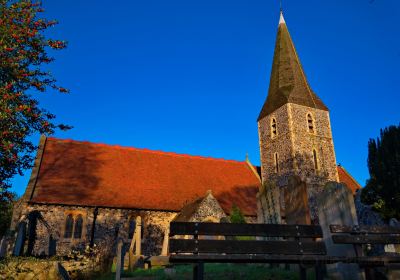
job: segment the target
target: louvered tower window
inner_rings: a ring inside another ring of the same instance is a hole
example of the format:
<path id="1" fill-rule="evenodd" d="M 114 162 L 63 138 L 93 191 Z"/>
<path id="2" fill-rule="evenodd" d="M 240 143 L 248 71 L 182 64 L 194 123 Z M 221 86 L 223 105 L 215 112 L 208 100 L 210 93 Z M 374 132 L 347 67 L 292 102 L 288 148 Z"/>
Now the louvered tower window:
<path id="1" fill-rule="evenodd" d="M 272 138 L 276 136 L 277 134 L 277 123 L 275 118 L 272 118 L 271 121 L 271 136 Z"/>
<path id="2" fill-rule="evenodd" d="M 307 120 L 308 130 L 310 133 L 314 133 L 315 129 L 314 131 L 314 122 L 313 118 L 311 114 L 307 114 Z"/>

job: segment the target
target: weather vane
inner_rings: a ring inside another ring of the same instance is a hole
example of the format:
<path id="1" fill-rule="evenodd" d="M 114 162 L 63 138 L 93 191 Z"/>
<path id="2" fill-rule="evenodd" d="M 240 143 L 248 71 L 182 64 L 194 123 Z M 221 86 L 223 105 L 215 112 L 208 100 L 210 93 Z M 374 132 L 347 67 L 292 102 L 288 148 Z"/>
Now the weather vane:
<path id="1" fill-rule="evenodd" d="M 280 10 L 282 13 L 282 0 L 279 1 L 280 5 Z"/>

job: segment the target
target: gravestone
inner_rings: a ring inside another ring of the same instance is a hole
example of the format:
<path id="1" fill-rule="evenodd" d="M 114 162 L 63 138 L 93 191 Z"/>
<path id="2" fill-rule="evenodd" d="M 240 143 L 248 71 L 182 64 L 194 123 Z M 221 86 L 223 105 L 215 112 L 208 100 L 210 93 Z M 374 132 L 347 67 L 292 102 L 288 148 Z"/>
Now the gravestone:
<path id="1" fill-rule="evenodd" d="M 0 242 L 0 258 L 1 258 L 5 257 L 7 249 L 7 240 L 5 236 L 3 236 Z"/>
<path id="2" fill-rule="evenodd" d="M 301 224 L 305 225 L 307 224 L 311 224 L 310 211 L 308 203 L 307 187 L 306 183 L 302 181 L 298 176 L 291 176 L 288 181 L 288 186 L 284 190 L 285 217 L 287 224 Z"/>
<path id="3" fill-rule="evenodd" d="M 270 182 L 266 182 L 260 190 L 257 196 L 257 200 L 258 214 L 257 213 L 258 222 L 263 223 L 272 224 L 281 224 L 280 203 L 280 193 L 279 188 L 274 184 Z"/>
<path id="4" fill-rule="evenodd" d="M 14 256 L 18 256 L 22 255 L 24 247 L 26 236 L 26 222 L 22 221 L 18 226 L 18 230 L 17 237 L 16 239 L 14 248 L 13 253 Z"/>
<path id="5" fill-rule="evenodd" d="M 396 227 L 400 228 L 400 223 L 397 219 L 393 218 L 389 220 L 389 226 Z M 400 253 L 400 244 L 393 244 L 395 254 L 396 253 Z"/>
<path id="6" fill-rule="evenodd" d="M 397 270 L 389 270 L 388 273 L 387 278 L 388 276 L 388 280 L 391 280 L 400 279 L 400 269 L 395 269 Z M 390 250 L 393 254 L 394 253 L 400 254 L 400 244 L 390 244 L 386 246 L 391 246 Z M 389 226 L 395 227 L 399 227 L 400 229 L 400 223 L 397 219 L 393 218 L 389 220 Z M 386 249 L 385 251 L 387 252 Z"/>
<path id="7" fill-rule="evenodd" d="M 335 244 L 334 245 L 329 227 L 331 224 L 342 225 L 350 225 L 348 226 L 358 225 L 353 195 L 347 186 L 336 182 L 328 182 L 320 193 L 317 198 L 318 217 L 323 233 L 323 237 L 327 250 L 328 255 L 333 256 L 355 256 L 354 247 L 350 244 Z M 335 264 L 327 265 L 327 271 L 330 279 L 364 279 L 364 273 L 360 271 L 357 264 L 347 264 L 339 263 Z"/>
<path id="8" fill-rule="evenodd" d="M 54 239 L 52 234 L 50 234 L 49 239 L 49 245 L 48 254 L 49 256 L 53 256 L 57 254 L 56 253 L 57 249 L 56 251 L 57 240 Z"/>

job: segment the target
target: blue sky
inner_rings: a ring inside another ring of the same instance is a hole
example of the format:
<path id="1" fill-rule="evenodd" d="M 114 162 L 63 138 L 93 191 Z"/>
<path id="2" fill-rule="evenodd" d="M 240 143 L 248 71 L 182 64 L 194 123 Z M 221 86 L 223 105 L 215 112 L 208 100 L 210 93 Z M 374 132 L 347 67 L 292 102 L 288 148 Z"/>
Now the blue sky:
<path id="1" fill-rule="evenodd" d="M 247 152 L 253 164 L 260 164 L 256 118 L 266 97 L 279 15 L 279 1 L 265 0 L 227 1 L 223 0 L 181 1 L 174 0 L 164 1 L 149 0 L 145 1 L 43 0 L 46 16 L 59 20 L 60 24 L 51 30 L 52 36 L 69 41 L 68 49 L 55 53 L 56 61 L 50 68 L 61 84 L 72 91 L 67 95 L 49 92 L 36 94 L 42 105 L 56 115 L 59 122 L 73 125 L 74 129 L 67 132 L 56 132 L 57 137 L 136 147 L 229 159 L 244 160 Z M 330 109 L 332 127 L 337 160 L 363 185 L 368 177 L 366 160 L 368 139 L 378 136 L 380 128 L 400 122 L 399 100 L 400 28 L 400 0 L 310 0 L 304 1 L 284 0 L 283 6 L 286 21 L 311 86 Z M 30 174 L 30 169 L 24 177 L 16 177 L 13 181 L 13 190 L 22 195 Z"/>

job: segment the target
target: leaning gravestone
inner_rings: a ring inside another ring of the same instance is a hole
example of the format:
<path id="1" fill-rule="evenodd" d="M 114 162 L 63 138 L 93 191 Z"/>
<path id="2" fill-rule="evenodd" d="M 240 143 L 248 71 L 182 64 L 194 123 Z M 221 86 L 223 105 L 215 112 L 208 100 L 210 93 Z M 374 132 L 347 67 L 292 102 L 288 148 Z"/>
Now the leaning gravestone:
<path id="1" fill-rule="evenodd" d="M 22 255 L 23 252 L 26 235 L 26 222 L 21 222 L 18 227 L 18 231 L 13 252 L 14 257 L 15 256 L 19 256 Z"/>
<path id="2" fill-rule="evenodd" d="M 335 182 L 328 182 L 325 186 L 317 198 L 318 218 L 323 231 L 323 237 L 327 250 L 328 255 L 333 256 L 356 256 L 352 245 L 342 244 L 334 244 L 332 238 L 329 226 L 333 224 L 340 225 L 350 225 L 348 226 L 358 225 L 353 195 L 346 185 Z M 327 265 L 327 270 L 329 279 L 364 279 L 364 273 L 360 271 L 357 264 L 348 264 L 338 263 L 336 264 Z"/>
<path id="3" fill-rule="evenodd" d="M 270 182 L 266 182 L 261 189 L 257 195 L 257 206 L 258 212 L 257 214 L 259 223 L 276 224 L 281 224 L 280 213 L 280 189 L 274 184 Z"/>
<path id="4" fill-rule="evenodd" d="M 310 213 L 308 202 L 307 187 L 306 183 L 302 181 L 298 176 L 293 176 L 289 178 L 287 187 L 285 187 L 284 194 L 286 224 L 301 224 L 305 225 L 307 224 L 311 224 Z"/>
<path id="5" fill-rule="evenodd" d="M 7 240 L 5 236 L 3 236 L 0 242 L 0 258 L 1 258 L 5 257 L 7 248 Z"/>

